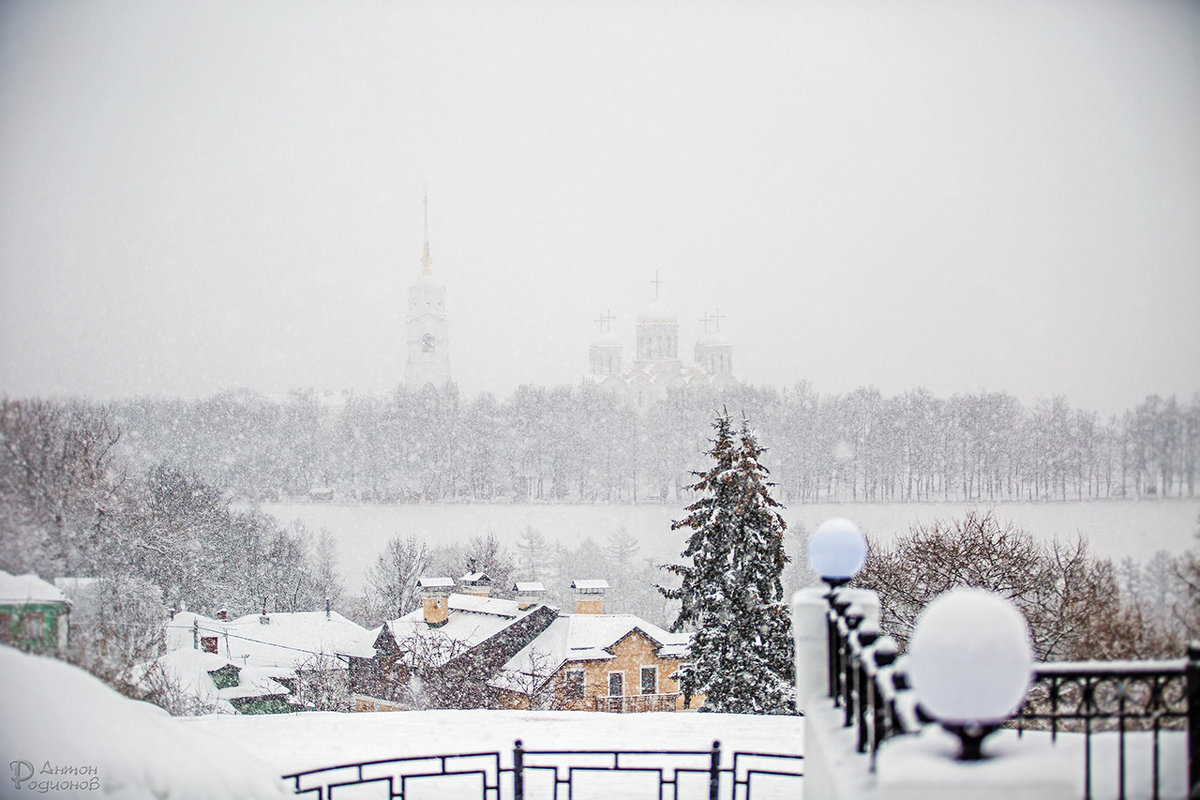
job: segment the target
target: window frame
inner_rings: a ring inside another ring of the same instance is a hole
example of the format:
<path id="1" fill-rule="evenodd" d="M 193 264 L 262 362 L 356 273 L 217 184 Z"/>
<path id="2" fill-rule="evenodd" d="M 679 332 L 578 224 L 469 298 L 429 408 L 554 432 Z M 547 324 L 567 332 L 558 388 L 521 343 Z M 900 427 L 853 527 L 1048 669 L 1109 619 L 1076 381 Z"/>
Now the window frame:
<path id="1" fill-rule="evenodd" d="M 607 688 L 609 697 L 622 697 L 626 696 L 624 692 L 625 690 L 625 670 L 613 670 L 608 672 L 608 679 Z M 613 694 L 613 677 L 619 678 L 621 692 L 618 694 Z"/>
<path id="2" fill-rule="evenodd" d="M 639 689 L 641 695 L 650 695 L 659 694 L 658 687 L 658 675 L 659 671 L 657 665 L 641 665 L 639 672 Z M 653 677 L 651 684 L 651 691 L 646 692 L 646 679 L 647 673 L 651 673 Z"/>
<path id="3" fill-rule="evenodd" d="M 563 677 L 563 700 L 568 701 L 583 701 L 586 697 L 586 669 L 573 668 L 564 670 Z M 578 681 L 577 685 L 573 683 L 573 676 L 578 676 Z"/>
<path id="4" fill-rule="evenodd" d="M 22 615 L 22 624 L 21 626 L 25 641 L 39 641 L 45 638 L 46 632 L 46 626 L 43 612 L 28 612 Z M 31 632 L 31 626 L 36 626 L 37 632 L 35 633 Z"/>

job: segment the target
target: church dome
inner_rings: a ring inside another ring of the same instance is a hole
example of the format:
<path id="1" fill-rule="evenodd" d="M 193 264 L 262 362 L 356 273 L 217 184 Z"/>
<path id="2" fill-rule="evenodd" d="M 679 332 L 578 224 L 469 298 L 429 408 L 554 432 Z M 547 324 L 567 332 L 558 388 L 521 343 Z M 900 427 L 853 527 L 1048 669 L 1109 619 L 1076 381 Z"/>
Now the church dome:
<path id="1" fill-rule="evenodd" d="M 711 347 L 730 346 L 731 342 L 722 332 L 711 332 L 704 334 L 696 340 L 696 347 Z"/>
<path id="2" fill-rule="evenodd" d="M 622 345 L 620 338 L 617 334 L 611 331 L 607 331 L 598 335 L 592 339 L 591 346 L 596 347 L 621 347 Z"/>
<path id="3" fill-rule="evenodd" d="M 638 323 L 677 323 L 677 316 L 670 306 L 661 300 L 656 299 L 644 308 L 640 313 L 638 319 Z"/>

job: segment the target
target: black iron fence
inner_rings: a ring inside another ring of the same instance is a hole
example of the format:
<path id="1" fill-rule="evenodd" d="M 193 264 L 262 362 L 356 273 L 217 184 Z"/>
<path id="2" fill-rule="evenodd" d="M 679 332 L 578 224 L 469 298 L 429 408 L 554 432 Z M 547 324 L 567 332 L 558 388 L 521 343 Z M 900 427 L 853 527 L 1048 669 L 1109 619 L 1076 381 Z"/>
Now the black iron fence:
<path id="1" fill-rule="evenodd" d="M 500 751 L 408 757 L 339 765 L 282 776 L 292 782 L 294 794 L 319 800 L 333 800 L 350 792 L 350 787 L 374 786 L 379 791 L 374 796 L 403 800 L 411 797 L 416 787 L 433 788 L 441 796 L 477 796 L 485 800 L 521 800 L 571 798 L 580 782 L 599 777 L 612 792 L 613 783 L 625 779 L 638 780 L 639 793 L 656 784 L 659 800 L 706 797 L 710 800 L 753 800 L 754 787 L 768 780 L 802 780 L 803 755 L 736 751 L 724 767 L 720 741 L 714 741 L 711 750 L 526 750 L 521 740 L 515 741 L 510 766 L 502 764 Z M 355 788 L 354 797 L 366 796 Z"/>
<path id="2" fill-rule="evenodd" d="M 1064 733 L 1082 736 L 1085 799 L 1092 800 L 1096 759 L 1093 754 L 1097 736 L 1105 735 L 1114 760 L 1117 797 L 1129 796 L 1129 758 L 1149 759 L 1149 786 L 1134 787 L 1133 794 L 1160 798 L 1165 781 L 1164 734 L 1173 730 L 1184 737 L 1185 778 L 1174 782 L 1200 794 L 1200 669 L 1200 644 L 1191 645 L 1186 659 L 1160 661 L 1058 662 L 1035 664 L 1032 686 L 1024 705 L 1008 725 L 1022 735 L 1029 730 L 1045 730 L 1056 744 Z M 916 732 L 933 721 L 919 706 L 893 639 L 882 633 L 856 599 L 858 590 L 835 589 L 831 594 L 827 619 L 829 654 L 829 696 L 844 713 L 844 726 L 856 728 L 858 752 L 869 755 L 868 768 L 873 770 L 879 746 L 892 736 Z"/>

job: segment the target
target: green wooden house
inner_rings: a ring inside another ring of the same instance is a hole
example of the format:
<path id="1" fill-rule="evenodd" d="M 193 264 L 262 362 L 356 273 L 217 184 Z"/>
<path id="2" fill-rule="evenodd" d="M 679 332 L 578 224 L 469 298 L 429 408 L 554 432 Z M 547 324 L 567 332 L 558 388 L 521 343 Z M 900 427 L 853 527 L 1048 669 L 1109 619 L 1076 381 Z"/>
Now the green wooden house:
<path id="1" fill-rule="evenodd" d="M 0 642 L 29 651 L 60 655 L 65 652 L 68 639 L 68 620 L 71 604 L 66 595 L 52 584 L 32 574 L 15 576 L 0 569 Z"/>

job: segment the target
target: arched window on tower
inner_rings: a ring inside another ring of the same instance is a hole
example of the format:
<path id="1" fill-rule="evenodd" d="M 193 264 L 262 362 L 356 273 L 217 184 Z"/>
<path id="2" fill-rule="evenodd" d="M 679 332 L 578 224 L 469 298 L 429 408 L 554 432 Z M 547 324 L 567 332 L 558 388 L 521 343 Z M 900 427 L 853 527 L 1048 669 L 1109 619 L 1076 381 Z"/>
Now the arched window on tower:
<path id="1" fill-rule="evenodd" d="M 433 353 L 435 350 L 435 337 L 431 334 L 427 333 L 422 338 L 422 352 L 427 353 Z"/>

